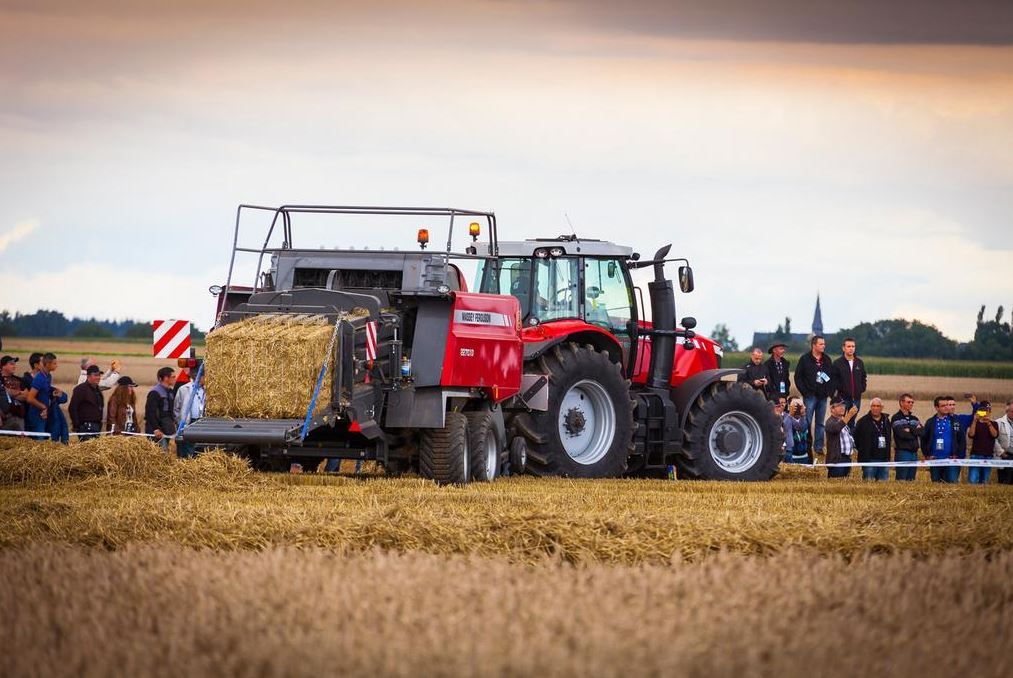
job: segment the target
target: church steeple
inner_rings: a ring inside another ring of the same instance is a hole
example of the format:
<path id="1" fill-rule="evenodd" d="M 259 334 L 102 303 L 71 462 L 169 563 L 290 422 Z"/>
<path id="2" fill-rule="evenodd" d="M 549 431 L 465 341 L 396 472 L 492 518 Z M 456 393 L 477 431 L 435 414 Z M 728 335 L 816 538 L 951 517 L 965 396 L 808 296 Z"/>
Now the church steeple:
<path id="1" fill-rule="evenodd" d="M 812 325 L 812 332 L 813 336 L 823 336 L 823 325 L 821 309 L 820 296 L 818 292 L 816 303 Z"/>

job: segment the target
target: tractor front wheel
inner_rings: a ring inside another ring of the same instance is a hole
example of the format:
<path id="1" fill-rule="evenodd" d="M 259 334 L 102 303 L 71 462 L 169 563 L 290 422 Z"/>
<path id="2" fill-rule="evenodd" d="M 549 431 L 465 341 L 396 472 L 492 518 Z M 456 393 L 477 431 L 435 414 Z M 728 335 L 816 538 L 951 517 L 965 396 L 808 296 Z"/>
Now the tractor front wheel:
<path id="1" fill-rule="evenodd" d="M 759 392 L 742 383 L 719 381 L 713 384 L 698 397 L 689 411 L 685 427 L 683 447 L 678 463 L 681 477 L 714 480 L 742 480 L 749 481 L 770 480 L 777 471 L 783 439 L 782 426 L 769 401 Z"/>

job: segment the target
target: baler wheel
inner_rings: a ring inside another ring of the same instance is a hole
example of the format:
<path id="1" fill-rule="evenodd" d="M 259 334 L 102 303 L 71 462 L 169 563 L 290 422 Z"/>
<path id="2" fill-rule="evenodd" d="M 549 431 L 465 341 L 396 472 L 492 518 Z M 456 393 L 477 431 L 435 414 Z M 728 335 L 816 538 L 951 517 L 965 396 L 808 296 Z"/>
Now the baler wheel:
<path id="1" fill-rule="evenodd" d="M 456 412 L 447 412 L 445 419 L 445 426 L 440 429 L 422 429 L 420 437 L 419 452 L 419 471 L 422 476 L 439 484 L 467 484 L 470 479 L 470 463 L 468 427 L 468 420 L 463 413 Z"/>
<path id="2" fill-rule="evenodd" d="M 471 477 L 473 481 L 492 482 L 499 474 L 501 453 L 493 413 L 487 410 L 466 412 L 465 415 L 468 419 Z"/>

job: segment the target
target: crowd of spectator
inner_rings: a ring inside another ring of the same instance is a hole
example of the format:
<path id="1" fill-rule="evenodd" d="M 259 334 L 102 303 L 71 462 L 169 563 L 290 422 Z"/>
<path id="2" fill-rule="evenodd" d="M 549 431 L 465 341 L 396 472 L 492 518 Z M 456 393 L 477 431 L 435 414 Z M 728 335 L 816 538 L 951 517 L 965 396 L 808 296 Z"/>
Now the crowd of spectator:
<path id="1" fill-rule="evenodd" d="M 810 340 L 810 351 L 801 356 L 793 374 L 797 397 L 791 397 L 790 363 L 784 356 L 787 346 L 781 342 L 769 347 L 770 358 L 764 361 L 762 348 L 754 348 L 738 379 L 768 396 L 782 422 L 784 463 L 811 463 L 824 452 L 829 478 L 849 476 L 854 464 L 877 464 L 942 459 L 1013 459 L 1013 400 L 1007 402 L 1002 416 L 993 420 L 991 402 L 978 400 L 972 393 L 964 394 L 971 408 L 969 414 L 956 414 L 956 398 L 943 394 L 934 399 L 935 414 L 923 423 L 913 412 L 915 398 L 907 392 L 899 396 L 897 412 L 888 417 L 882 398 L 871 398 L 867 414 L 859 416 L 868 386 L 868 375 L 853 338 L 843 340 L 840 357 L 833 361 L 826 353 L 826 339 L 817 335 Z M 960 466 L 933 466 L 928 469 L 933 482 L 960 482 Z M 992 469 L 985 465 L 968 467 L 967 482 L 980 485 L 989 482 Z M 865 480 L 886 481 L 890 476 L 890 466 L 860 466 Z M 893 468 L 896 481 L 914 481 L 918 468 L 899 466 Z M 998 468 L 998 482 L 1013 485 L 1013 468 Z"/>
<path id="2" fill-rule="evenodd" d="M 163 367 L 156 372 L 157 383 L 148 393 L 142 413 L 137 404 L 136 383 L 131 377 L 120 374 L 120 362 L 113 360 L 108 371 L 104 371 L 92 358 L 81 358 L 77 384 L 69 395 L 53 384 L 53 376 L 60 364 L 54 353 L 33 353 L 29 358 L 29 370 L 17 375 L 19 358 L 9 355 L 0 358 L 0 373 L 3 383 L 0 393 L 0 430 L 49 435 L 47 439 L 66 444 L 73 433 L 83 441 L 101 435 L 146 434 L 167 449 L 169 440 L 174 437 L 181 419 L 188 422 L 200 417 L 204 406 L 203 376 L 199 385 L 193 384 L 186 367 L 178 373 L 172 367 Z M 176 452 L 181 456 L 192 456 L 193 447 L 180 443 Z"/>

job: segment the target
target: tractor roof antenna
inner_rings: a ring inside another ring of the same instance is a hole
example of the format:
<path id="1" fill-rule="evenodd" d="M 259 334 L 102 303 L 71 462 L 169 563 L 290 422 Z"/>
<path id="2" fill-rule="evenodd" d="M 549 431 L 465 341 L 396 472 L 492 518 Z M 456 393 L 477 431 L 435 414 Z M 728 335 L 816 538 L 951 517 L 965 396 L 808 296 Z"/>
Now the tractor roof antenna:
<path id="1" fill-rule="evenodd" d="M 570 228 L 573 235 L 574 240 L 578 243 L 580 243 L 579 237 L 577 235 L 568 214 L 564 211 L 564 216 Z"/>

